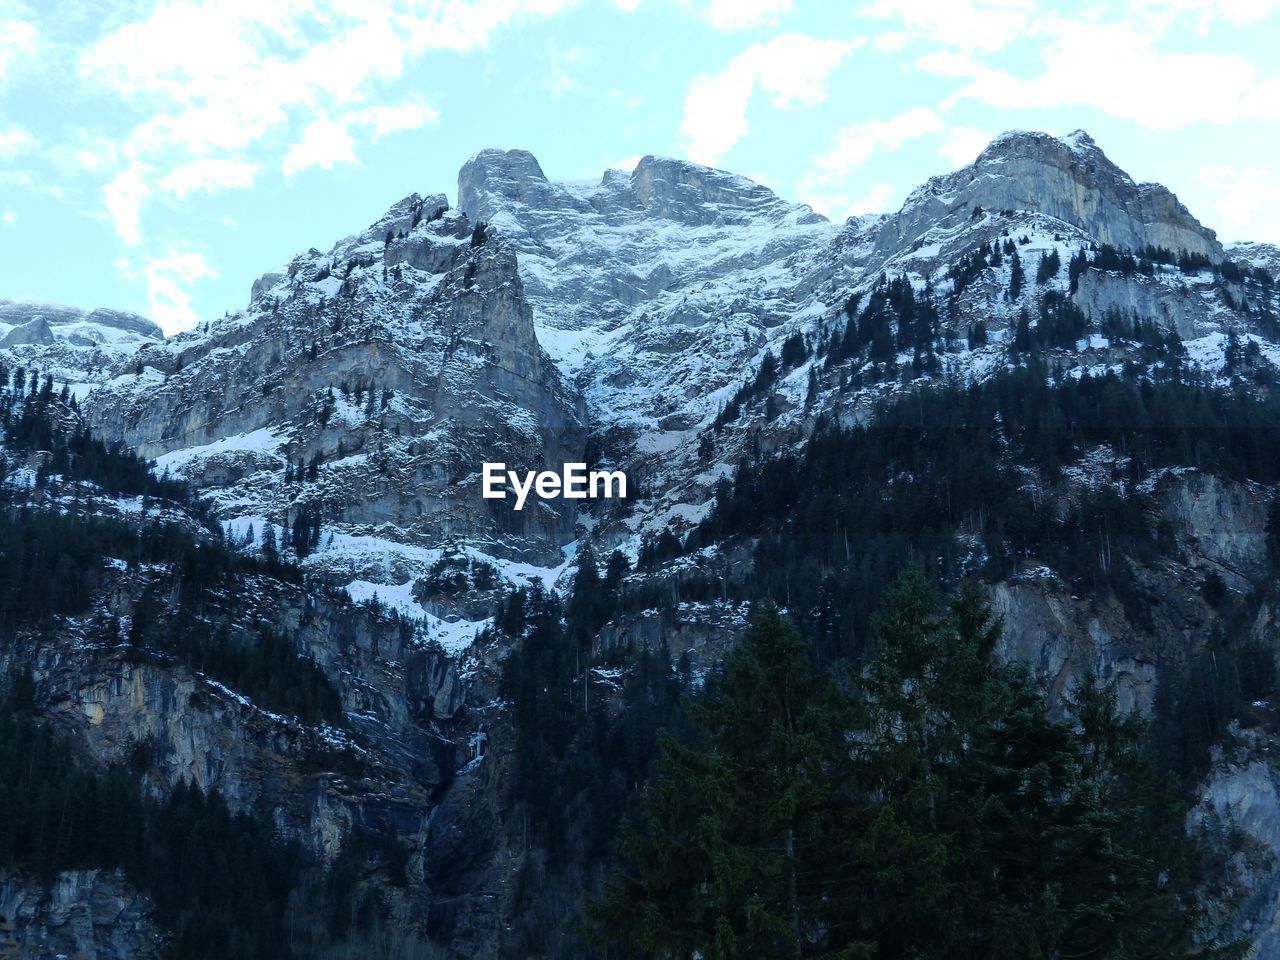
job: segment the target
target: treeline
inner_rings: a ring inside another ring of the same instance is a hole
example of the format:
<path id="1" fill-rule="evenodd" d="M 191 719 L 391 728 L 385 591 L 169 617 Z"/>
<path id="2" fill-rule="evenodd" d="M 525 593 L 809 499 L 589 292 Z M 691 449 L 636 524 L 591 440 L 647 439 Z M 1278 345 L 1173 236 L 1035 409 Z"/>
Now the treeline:
<path id="1" fill-rule="evenodd" d="M 237 629 L 224 599 L 248 579 L 277 572 L 261 560 L 232 552 L 219 543 L 197 541 L 187 529 L 171 524 L 150 524 L 137 528 L 116 520 L 0 505 L 0 624 L 0 639 L 7 643 L 17 629 L 53 627 L 58 617 L 87 615 L 115 560 L 129 566 L 158 565 L 168 569 L 138 600 L 127 638 L 131 655 L 139 659 L 164 653 L 248 696 L 263 707 L 312 722 L 324 719 L 339 725 L 343 719 L 338 693 L 314 662 L 297 654 L 291 641 L 266 625 L 256 633 Z M 99 618 L 88 625 L 96 640 L 110 645 L 122 642 L 120 625 L 113 617 Z"/>
<path id="2" fill-rule="evenodd" d="M 316 662 L 298 654 L 291 637 L 265 623 L 249 630 L 226 619 L 216 620 L 195 614 L 190 603 L 176 606 L 163 604 L 156 589 L 148 588 L 136 603 L 127 636 L 129 658 L 141 662 L 155 659 L 158 653 L 176 659 L 192 670 L 200 672 L 249 697 L 259 707 L 313 724 L 325 721 L 337 727 L 345 724 L 340 694 Z M 115 626 L 109 621 L 103 632 L 110 635 Z"/>
<path id="3" fill-rule="evenodd" d="M 93 483 L 109 494 L 160 498 L 180 503 L 193 512 L 200 511 L 185 482 L 156 477 L 147 463 L 126 450 L 110 447 L 92 434 L 79 420 L 68 396 L 60 399 L 52 390 L 52 378 L 47 378 L 45 389 L 34 392 L 25 399 L 13 394 L 0 399 L 0 422 L 6 448 L 19 453 L 43 453 L 37 473 L 37 486 L 43 486 L 51 475 Z"/>
<path id="4" fill-rule="evenodd" d="M 123 869 L 133 884 L 152 895 L 161 924 L 173 934 L 168 955 L 185 960 L 260 960 L 290 956 L 284 918 L 288 898 L 299 876 L 299 851 L 277 840 L 269 820 L 231 814 L 222 798 L 182 784 L 161 802 L 144 798 L 136 784 L 149 762 L 147 744 L 138 745 L 131 765 L 114 766 L 98 776 L 76 764 L 69 744 L 51 732 L 36 718 L 30 674 L 19 676 L 0 709 L 0 863 L 20 869 L 47 886 L 61 870 L 80 868 Z"/>
<path id="5" fill-rule="evenodd" d="M 930 572 L 952 582 L 971 572 L 1002 578 L 1033 559 L 1093 591 L 1115 593 L 1139 621 L 1146 622 L 1128 559 L 1148 560 L 1161 551 L 1162 530 L 1148 519 L 1145 500 L 1132 487 L 1157 466 L 1190 466 L 1235 479 L 1280 482 L 1280 400 L 1171 381 L 1158 383 L 1114 374 L 1054 379 L 1041 363 L 1035 362 L 971 387 L 931 385 L 879 406 L 867 427 L 819 426 L 802 452 L 743 460 L 732 479 L 719 484 L 713 510 L 682 545 L 688 551 L 733 538 L 757 537 L 752 570 L 741 583 L 705 585 L 706 597 L 698 596 L 696 583 L 681 583 L 683 599 L 710 599 L 721 593 L 748 599 L 768 597 L 787 607 L 826 653 L 848 655 L 863 646 L 876 600 L 912 556 L 927 564 Z M 1122 497 L 1108 486 L 1077 491 L 1065 516 L 1057 512 L 1057 496 L 1035 497 L 1020 467 L 1033 467 L 1050 488 L 1065 466 L 1101 443 L 1126 459 L 1109 479 L 1129 485 Z"/>
<path id="6" fill-rule="evenodd" d="M 790 371 L 807 360 L 810 355 L 810 347 L 802 334 L 796 331 L 784 340 L 778 358 L 771 350 L 767 350 L 754 377 L 741 385 L 734 393 L 713 422 L 714 429 L 718 431 L 741 415 L 742 408 L 761 396 L 771 401 L 770 392 L 775 384 Z M 767 407 L 766 412 L 767 419 L 773 419 L 777 412 L 773 407 Z"/>
<path id="7" fill-rule="evenodd" d="M 1141 725 L 1118 714 L 1114 692 L 1088 677 L 1067 698 L 1065 719 L 1053 719 L 1045 694 L 1022 667 L 1003 663 L 993 653 L 1001 629 L 976 590 L 963 590 L 944 604 L 918 573 L 898 583 L 875 621 L 874 655 L 864 672 L 840 674 L 814 668 L 814 650 L 776 611 L 765 610 L 693 706 L 693 730 L 683 738 L 664 736 L 661 763 L 621 844 L 626 863 L 590 910 L 597 942 L 609 958 L 655 957 L 758 958 L 848 957 L 1019 960 L 1029 957 L 1230 957 L 1232 948 L 1215 949 L 1200 903 L 1214 858 L 1185 835 L 1177 791 L 1140 755 Z"/>
<path id="8" fill-rule="evenodd" d="M 404 858 L 396 846 L 375 832 L 354 828 L 330 870 L 312 862 L 296 844 L 280 839 L 269 815 L 233 814 L 218 791 L 207 793 L 184 782 L 160 800 L 138 787 L 154 760 L 152 744 L 140 741 L 125 761 L 97 773 L 79 764 L 69 744 L 36 716 L 31 675 L 20 672 L 0 700 L 0 866 L 18 870 L 46 886 L 63 870 L 82 868 L 122 870 L 134 886 L 150 896 L 165 936 L 164 955 L 172 960 L 290 960 L 321 956 L 337 945 L 350 946 L 353 956 L 407 960 L 437 955 L 411 937 L 389 938 L 378 934 L 378 903 L 358 885 L 360 879 L 380 870 L 403 883 Z M 386 947 L 394 939 L 398 953 Z"/>
<path id="9" fill-rule="evenodd" d="M 515 729 L 511 802 L 517 842 L 528 854 L 515 891 L 515 924 L 504 947 L 511 955 L 573 958 L 588 955 L 580 922 L 583 890 L 598 887 L 613 864 L 618 821 L 638 785 L 648 777 L 656 753 L 659 729 L 680 727 L 682 697 L 691 688 L 687 665 L 674 665 L 664 645 L 629 644 L 605 650 L 592 648 L 595 635 L 615 611 L 627 565 L 621 554 L 612 555 L 603 574 L 590 554 L 583 556 L 567 608 L 554 596 L 534 587 L 512 593 L 503 603 L 495 625 L 517 642 L 502 669 L 501 692 Z"/>

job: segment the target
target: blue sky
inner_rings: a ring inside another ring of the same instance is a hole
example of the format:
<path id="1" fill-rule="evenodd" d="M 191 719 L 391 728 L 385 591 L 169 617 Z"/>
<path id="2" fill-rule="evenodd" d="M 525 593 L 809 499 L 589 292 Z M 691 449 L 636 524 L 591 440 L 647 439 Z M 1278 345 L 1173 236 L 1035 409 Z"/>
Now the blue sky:
<path id="1" fill-rule="evenodd" d="M 1049 5 L 1020 0 L 870 0 L 848 4 L 799 0 L 128 0 L 0 0 L 0 296 L 136 309 L 174 331 L 244 305 L 252 279 L 309 247 L 326 248 L 413 191 L 455 193 L 458 166 L 484 146 L 533 150 L 552 179 L 594 179 L 647 153 L 685 157 L 748 175 L 832 217 L 894 209 L 919 181 L 970 161 L 994 134 L 1017 127 L 1063 134 L 1082 126 L 1135 178 L 1164 182 L 1225 239 L 1280 241 L 1280 75 L 1280 0 L 1149 0 Z"/>

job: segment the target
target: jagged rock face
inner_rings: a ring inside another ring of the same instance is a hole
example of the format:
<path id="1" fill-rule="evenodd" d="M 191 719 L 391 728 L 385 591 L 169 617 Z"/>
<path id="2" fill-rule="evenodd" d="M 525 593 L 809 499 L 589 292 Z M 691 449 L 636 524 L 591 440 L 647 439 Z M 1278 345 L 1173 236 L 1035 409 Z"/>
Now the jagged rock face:
<path id="1" fill-rule="evenodd" d="M 1238 242 L 1227 246 L 1227 254 L 1234 260 L 1245 263 L 1252 267 L 1264 269 L 1273 279 L 1280 278 L 1280 248 L 1273 244 L 1253 242 Z"/>
<path id="2" fill-rule="evenodd" d="M 45 713 L 97 765 L 126 762 L 139 744 L 151 745 L 150 788 L 164 795 L 184 781 L 206 790 L 218 790 L 233 810 L 267 814 L 282 834 L 301 843 L 314 858 L 331 861 L 353 824 L 376 827 L 389 822 L 408 838 L 420 835 L 431 808 L 431 795 L 447 781 L 458 762 L 448 731 L 465 740 L 470 719 L 461 716 L 464 694 L 456 662 L 437 647 L 420 643 L 377 615 L 277 581 L 241 583 L 234 618 L 250 636 L 260 623 L 288 633 L 299 650 L 316 661 L 334 682 L 350 725 L 348 730 L 311 727 L 264 709 L 237 692 L 181 665 L 132 661 L 120 643 L 89 642 L 74 622 L 0 652 L 0 667 L 9 675 L 21 664 L 30 665 Z M 104 587 L 104 612 L 127 622 L 148 578 L 144 572 L 118 572 Z M 358 743 L 365 767 L 359 776 L 335 774 L 334 757 Z"/>
<path id="3" fill-rule="evenodd" d="M 1222 304 L 1215 290 L 1207 285 L 1194 282 L 1164 281 L 1140 277 L 1127 277 L 1091 269 L 1081 277 L 1076 301 L 1088 314 L 1101 317 L 1113 311 L 1126 318 L 1137 316 L 1154 321 L 1163 332 L 1175 331 L 1182 339 L 1193 339 L 1207 334 L 1216 329 L 1222 313 Z"/>
<path id="4" fill-rule="evenodd" d="M 247 311 L 142 352 L 90 398 L 85 410 L 93 426 L 211 491 L 223 515 L 291 522 L 304 504 L 320 508 L 327 523 L 427 546 L 455 536 L 501 556 L 558 562 L 560 545 L 572 539 L 572 517 L 560 505 L 540 503 L 516 513 L 507 502 L 482 500 L 479 481 L 482 462 L 500 461 L 521 469 L 542 469 L 580 458 L 583 442 L 578 400 L 540 349 L 514 256 L 498 239 L 472 246 L 472 222 L 446 213 L 443 198 L 413 196 L 395 207 L 364 233 L 337 244 L 326 256 L 314 251 L 296 258 L 284 273 L 268 274 L 256 283 Z M 283 484 L 286 467 L 309 466 L 315 457 L 324 462 L 297 484 Z"/>
<path id="5" fill-rule="evenodd" d="M 979 207 L 988 210 L 1010 209 L 1040 212 L 1086 231 L 1099 242 L 1134 251 L 1150 245 L 1222 259 L 1224 252 L 1213 231 L 1202 226 L 1169 190 L 1157 184 L 1137 184 L 1111 162 L 1086 133 L 1079 131 L 1062 140 L 1040 133 L 1010 133 L 994 140 L 971 166 L 942 177 L 934 177 L 910 196 L 900 213 L 885 220 L 876 240 L 877 250 L 888 252 L 940 225 L 959 224 Z"/>
<path id="6" fill-rule="evenodd" d="M 540 339 L 565 373 L 576 377 L 597 422 L 625 423 L 647 430 L 685 430 L 715 411 L 716 391 L 728 385 L 765 342 L 765 333 L 804 306 L 806 265 L 840 230 L 805 206 L 788 204 L 751 180 L 683 161 L 645 156 L 630 175 L 611 169 L 596 186 L 550 182 L 528 152 L 486 150 L 466 163 L 459 174 L 459 206 L 488 223 L 515 248 Z"/>
<path id="7" fill-rule="evenodd" d="M 1251 945 L 1246 955 L 1253 960 L 1277 960 L 1280 956 L 1280 876 L 1274 869 L 1275 858 L 1280 854 L 1280 774 L 1269 754 L 1272 748 L 1270 731 L 1243 731 L 1233 725 L 1235 749 L 1216 758 L 1213 771 L 1200 792 L 1200 804 L 1188 815 L 1190 829 L 1211 831 L 1237 830 L 1248 842 L 1233 855 L 1228 865 L 1242 897 L 1232 935 Z M 1269 704 L 1258 709 L 1268 712 L 1275 710 Z"/>
<path id="8" fill-rule="evenodd" d="M 136 314 L 103 308 L 88 310 L 46 303 L 0 299 L 0 358 L 11 367 L 18 364 L 52 374 L 59 383 L 68 382 L 81 394 L 104 379 L 109 369 L 144 345 L 162 341 L 163 333 L 155 323 Z"/>
<path id="9" fill-rule="evenodd" d="M 121 875 L 94 869 L 62 871 L 48 887 L 8 871 L 0 871 L 0 959 L 16 960 L 20 958 L 73 957 L 82 960 L 155 960 L 162 955 L 162 935 L 151 919 L 152 911 L 148 900 L 137 893 Z"/>
<path id="10" fill-rule="evenodd" d="M 1152 524 L 1162 524 L 1178 547 L 1154 568 L 1137 571 L 1149 607 L 1141 624 L 1116 601 L 1077 593 L 1045 567 L 1031 566 L 1022 576 L 993 586 L 991 602 L 1005 623 L 1000 652 L 1005 658 L 1026 663 L 1047 681 L 1051 695 L 1060 700 L 1087 671 L 1118 685 L 1122 709 L 1148 711 L 1153 704 L 1161 668 L 1198 654 L 1214 631 L 1217 616 L 1198 595 L 1207 575 L 1217 574 L 1231 590 L 1245 595 L 1266 570 L 1266 518 L 1272 492 L 1254 483 L 1235 483 L 1188 468 L 1164 472 L 1150 484 L 1154 500 Z"/>

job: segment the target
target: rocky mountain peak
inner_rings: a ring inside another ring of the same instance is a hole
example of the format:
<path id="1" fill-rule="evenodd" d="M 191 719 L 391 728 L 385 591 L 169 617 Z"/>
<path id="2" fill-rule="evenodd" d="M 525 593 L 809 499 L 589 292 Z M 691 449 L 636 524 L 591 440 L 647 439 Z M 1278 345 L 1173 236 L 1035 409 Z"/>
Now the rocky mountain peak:
<path id="1" fill-rule="evenodd" d="M 0 353 L 12 360 L 54 375 L 57 380 L 68 383 L 79 392 L 86 391 L 105 376 L 110 367 L 143 346 L 163 341 L 163 332 L 153 321 L 131 312 L 102 308 L 86 309 L 49 303 L 0 299 Z"/>
<path id="2" fill-rule="evenodd" d="M 1220 262 L 1225 253 L 1214 232 L 1203 226 L 1168 189 L 1158 184 L 1138 183 L 1109 159 L 1086 132 L 1079 130 L 1061 139 L 1040 132 L 1012 131 L 995 138 L 971 165 L 947 175 L 932 178 L 913 193 L 896 216 L 887 217 L 876 240 L 877 250 L 886 254 L 920 239 L 926 231 L 942 226 L 954 227 L 981 211 L 1021 211 L 1046 215 L 1083 230 L 1097 241 L 1133 251 L 1152 246 L 1200 254 Z"/>
<path id="3" fill-rule="evenodd" d="M 156 340 L 163 339 L 163 333 L 158 325 L 145 317 L 130 312 L 105 308 L 86 309 L 42 302 L 0 299 L 0 325 L 11 328 L 40 320 L 57 334 L 61 332 L 69 336 L 74 332 L 87 333 L 90 327 L 102 330 L 110 330 Z"/>
<path id="4" fill-rule="evenodd" d="M 636 200 L 649 215 L 690 224 L 729 222 L 758 217 L 762 214 L 771 219 L 788 217 L 800 223 L 824 222 L 825 218 L 807 208 L 800 210 L 777 197 L 770 189 L 747 178 L 686 161 L 654 156 L 644 156 L 631 174 L 630 181 Z"/>
<path id="5" fill-rule="evenodd" d="M 505 150 L 490 148 L 481 151 L 463 164 L 458 176 L 458 208 L 473 220 L 490 220 L 502 204 L 517 203 L 538 207 L 563 205 L 565 197 L 547 179 L 534 155 L 526 150 Z"/>

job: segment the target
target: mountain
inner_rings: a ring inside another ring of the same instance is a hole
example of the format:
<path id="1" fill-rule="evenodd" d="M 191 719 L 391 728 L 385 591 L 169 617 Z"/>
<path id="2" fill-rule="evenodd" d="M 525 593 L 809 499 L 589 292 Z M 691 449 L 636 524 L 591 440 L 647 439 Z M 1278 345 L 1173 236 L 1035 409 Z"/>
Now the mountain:
<path id="1" fill-rule="evenodd" d="M 103 308 L 87 310 L 52 304 L 0 299 L 0 356 L 14 363 L 33 365 L 54 374 L 59 381 L 71 384 L 80 394 L 99 382 L 107 369 L 135 352 L 143 345 L 163 341 L 163 332 L 154 322 L 135 314 Z"/>
<path id="2" fill-rule="evenodd" d="M 578 956 L 585 948 L 570 922 L 613 865 L 618 822 L 652 772 L 659 727 L 681 724 L 680 697 L 697 694 L 766 599 L 782 604 L 827 667 L 872 656 L 879 604 L 901 569 L 915 563 L 945 586 L 976 577 L 1003 623 L 999 655 L 1028 665 L 1058 711 L 1083 676 L 1112 681 L 1121 707 L 1156 718 L 1153 751 L 1184 786 L 1187 822 L 1237 845 L 1213 879 L 1221 937 L 1246 936 L 1260 957 L 1280 957 L 1274 853 L 1280 850 L 1274 711 L 1276 529 L 1280 251 L 1268 244 L 1223 245 L 1162 185 L 1135 183 L 1081 130 L 1062 139 L 1023 131 L 997 137 L 971 165 L 926 182 L 896 212 L 834 223 L 742 176 L 654 156 L 588 184 L 550 181 L 530 152 L 483 150 L 461 168 L 455 210 L 442 193 L 409 195 L 361 232 L 262 275 L 242 310 L 165 340 L 141 317 L 0 301 L 0 360 L 27 373 L 4 397 L 6 515 L 119 526 L 44 533 L 93 545 L 72 555 L 83 595 L 13 599 L 0 656 L 8 676 L 32 668 L 29 714 L 69 740 L 87 770 L 138 769 L 140 831 L 165 821 L 146 804 L 196 786 L 296 844 L 298 888 L 342 915 L 325 929 L 377 955 Z M 182 917 L 139 865 L 80 858 L 51 886 L 19 869 L 0 874 L 0 910 L 23 941 L 105 957 L 132 955 Z M 628 475 L 626 500 L 532 499 L 524 511 L 481 496 L 484 462 L 525 472 L 579 462 Z M 53 374 L 54 390 L 28 386 L 32 370 Z M 299 956 L 337 946 L 291 942 Z"/>

